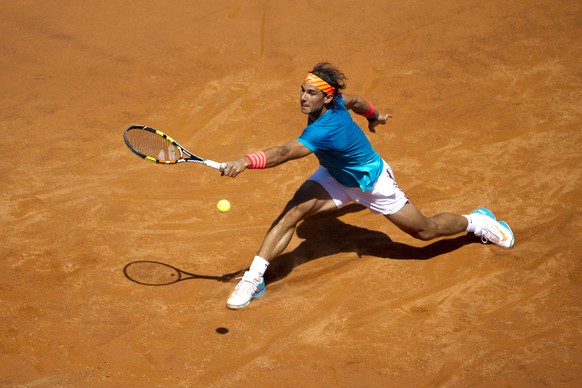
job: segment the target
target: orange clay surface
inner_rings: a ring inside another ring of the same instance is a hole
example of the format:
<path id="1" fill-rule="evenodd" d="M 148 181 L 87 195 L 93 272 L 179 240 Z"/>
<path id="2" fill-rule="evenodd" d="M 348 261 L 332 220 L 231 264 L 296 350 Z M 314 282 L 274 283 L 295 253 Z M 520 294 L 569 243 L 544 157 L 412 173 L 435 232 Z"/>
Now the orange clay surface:
<path id="1" fill-rule="evenodd" d="M 0 281 L 0 387 L 151 387 L 206 386 L 323 387 L 582 387 L 581 143 L 582 139 L 582 2 L 560 0 L 524 1 L 242 1 L 19 1 L 3 1 L 0 19 L 0 129 L 2 134 Z M 426 215 L 447 211 L 464 214 L 485 205 L 513 227 L 517 245 L 508 251 L 463 234 L 428 243 L 413 239 L 380 217 L 354 206 L 300 223 L 288 249 L 269 267 L 267 294 L 239 312 L 225 309 L 225 302 L 236 283 L 196 278 L 161 288 L 131 283 L 122 268 L 137 260 L 158 260 L 197 275 L 220 276 L 244 270 L 250 263 L 267 229 L 290 197 L 318 165 L 314 155 L 265 171 L 251 170 L 232 180 L 200 165 L 158 166 L 142 161 L 127 150 L 121 135 L 130 124 L 146 124 L 169 133 L 193 152 L 221 162 L 299 137 L 307 118 L 299 111 L 299 86 L 307 71 L 321 59 L 341 67 L 348 77 L 348 93 L 365 95 L 382 112 L 392 112 L 393 120 L 368 138 L 394 169 L 400 186 Z M 233 208 L 223 215 L 214 207 L 220 198 L 229 198 Z"/>

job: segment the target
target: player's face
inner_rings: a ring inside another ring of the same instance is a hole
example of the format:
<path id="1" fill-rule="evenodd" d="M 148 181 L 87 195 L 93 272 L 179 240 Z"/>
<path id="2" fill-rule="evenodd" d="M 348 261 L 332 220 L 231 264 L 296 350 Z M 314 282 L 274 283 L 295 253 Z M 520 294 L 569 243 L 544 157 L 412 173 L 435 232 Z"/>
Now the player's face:
<path id="1" fill-rule="evenodd" d="M 333 97 L 327 95 L 313 85 L 305 82 L 303 82 L 301 86 L 300 97 L 301 111 L 305 114 L 318 116 L 321 112 L 325 106 L 325 104 L 329 103 Z"/>

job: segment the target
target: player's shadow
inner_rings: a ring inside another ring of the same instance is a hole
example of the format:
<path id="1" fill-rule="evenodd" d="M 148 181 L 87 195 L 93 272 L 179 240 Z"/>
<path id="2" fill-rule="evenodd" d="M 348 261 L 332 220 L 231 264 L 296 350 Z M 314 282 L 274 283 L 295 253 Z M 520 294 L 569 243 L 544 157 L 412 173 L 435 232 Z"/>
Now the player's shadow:
<path id="1" fill-rule="evenodd" d="M 457 237 L 439 240 L 422 247 L 416 247 L 393 241 L 389 236 L 384 233 L 344 223 L 338 217 L 349 213 L 362 211 L 366 208 L 359 205 L 349 205 L 341 209 L 309 217 L 297 226 L 296 235 L 303 240 L 297 248 L 292 251 L 283 254 L 272 260 L 265 277 L 266 282 L 274 282 L 285 277 L 297 266 L 310 261 L 342 252 L 354 252 L 360 256 L 371 256 L 388 259 L 401 260 L 427 260 L 456 250 L 463 246 L 478 242 L 475 236 L 467 234 Z"/>

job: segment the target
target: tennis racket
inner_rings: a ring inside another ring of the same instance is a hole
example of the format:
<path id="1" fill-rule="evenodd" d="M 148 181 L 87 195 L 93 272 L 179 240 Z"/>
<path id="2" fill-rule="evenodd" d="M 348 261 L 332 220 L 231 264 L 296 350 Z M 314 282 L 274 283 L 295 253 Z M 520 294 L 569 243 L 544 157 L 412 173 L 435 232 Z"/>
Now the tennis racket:
<path id="1" fill-rule="evenodd" d="M 186 162 L 190 162 L 199 163 L 218 170 L 223 171 L 226 167 L 226 163 L 220 163 L 207 159 L 202 158 L 193 154 L 183 147 L 172 138 L 166 134 L 160 131 L 150 127 L 142 125 L 133 125 L 126 129 L 124 135 L 124 139 L 126 144 L 131 151 L 140 157 L 148 161 L 159 164 L 165 164 L 169 165 Z"/>
<path id="2" fill-rule="evenodd" d="M 204 279 L 215 280 L 221 282 L 229 282 L 242 272 L 240 271 L 220 276 L 204 275 L 199 275 L 186 272 L 175 267 L 161 262 L 144 260 L 131 262 L 126 265 L 123 270 L 124 274 L 129 280 L 142 285 L 155 286 L 170 285 L 184 280 L 195 279 Z"/>

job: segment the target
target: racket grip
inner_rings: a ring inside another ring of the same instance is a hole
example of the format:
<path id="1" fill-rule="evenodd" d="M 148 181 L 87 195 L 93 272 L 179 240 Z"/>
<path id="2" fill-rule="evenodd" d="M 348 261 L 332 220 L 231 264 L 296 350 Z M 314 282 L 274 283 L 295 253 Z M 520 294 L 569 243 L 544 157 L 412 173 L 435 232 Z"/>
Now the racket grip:
<path id="1" fill-rule="evenodd" d="M 222 171 L 226 168 L 226 163 L 220 163 L 210 160 L 206 160 L 205 159 L 204 164 L 212 168 Z"/>

